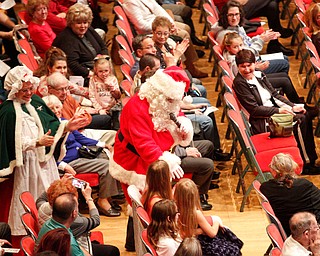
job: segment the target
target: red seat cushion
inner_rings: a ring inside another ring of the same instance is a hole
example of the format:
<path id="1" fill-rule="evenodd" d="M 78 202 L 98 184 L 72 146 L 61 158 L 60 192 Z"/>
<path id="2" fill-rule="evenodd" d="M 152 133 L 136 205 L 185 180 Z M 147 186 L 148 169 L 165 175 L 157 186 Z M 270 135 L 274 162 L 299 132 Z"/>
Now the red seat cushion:
<path id="1" fill-rule="evenodd" d="M 268 131 L 267 133 L 263 133 L 251 136 L 250 138 L 255 148 L 257 153 L 268 150 L 279 148 L 293 147 L 297 147 L 297 143 L 294 136 L 286 137 L 269 138 L 270 133 Z"/>
<path id="2" fill-rule="evenodd" d="M 264 172 L 269 172 L 270 170 L 269 164 L 270 164 L 272 159 L 276 154 L 281 153 L 290 154 L 295 162 L 299 165 L 299 169 L 295 171 L 297 175 L 301 174 L 303 166 L 303 161 L 301 157 L 300 152 L 298 147 L 288 147 L 286 148 L 280 148 L 261 152 L 256 154 L 255 156 L 258 163 L 263 173 Z"/>
<path id="3" fill-rule="evenodd" d="M 99 185 L 99 177 L 98 173 L 85 173 L 81 174 L 76 174 L 75 177 L 81 180 L 83 180 L 87 182 L 88 182 L 91 187 L 94 187 Z"/>

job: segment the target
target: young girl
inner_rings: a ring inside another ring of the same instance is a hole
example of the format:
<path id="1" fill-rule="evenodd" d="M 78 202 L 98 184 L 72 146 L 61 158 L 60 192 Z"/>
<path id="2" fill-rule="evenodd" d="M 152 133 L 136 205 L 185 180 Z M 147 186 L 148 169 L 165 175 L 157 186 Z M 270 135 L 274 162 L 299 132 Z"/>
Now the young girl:
<path id="1" fill-rule="evenodd" d="M 89 85 L 89 98 L 92 102 L 93 106 L 99 114 L 111 114 L 113 123 L 113 128 L 117 130 L 119 127 L 119 114 L 121 110 L 121 104 L 119 100 L 121 95 L 117 79 L 112 73 L 111 66 L 110 62 L 104 58 L 99 58 L 95 61 L 94 70 L 94 75 L 90 78 Z"/>
<path id="2" fill-rule="evenodd" d="M 173 195 L 172 194 L 172 190 L 171 186 L 169 166 L 166 162 L 161 160 L 157 160 L 150 165 L 147 172 L 146 177 L 146 189 L 142 196 L 142 202 L 146 211 L 148 212 L 149 216 L 151 216 L 152 209 L 154 204 L 162 199 L 172 199 Z"/>
<path id="3" fill-rule="evenodd" d="M 203 255 L 217 255 L 234 256 L 241 255 L 241 249 L 244 243 L 239 239 L 228 229 L 223 226 L 221 219 L 217 216 L 211 216 L 211 219 L 208 221 L 201 211 L 199 199 L 198 190 L 194 182 L 189 179 L 181 179 L 175 186 L 174 198 L 177 204 L 180 214 L 179 223 L 180 233 L 183 238 L 190 237 L 197 235 L 202 247 Z M 212 221 L 212 225 L 208 223 Z"/>
<path id="4" fill-rule="evenodd" d="M 290 78 L 286 72 L 281 72 L 275 73 L 270 71 L 269 67 L 270 63 L 269 61 L 256 61 L 256 69 L 264 72 L 272 85 L 276 89 L 282 90 L 282 91 L 291 102 L 298 103 L 302 103 L 294 87 Z M 228 63 L 235 77 L 238 72 L 238 68 L 235 61 L 235 57 L 238 52 L 243 49 L 247 49 L 253 51 L 253 49 L 245 46 L 242 37 L 238 33 L 234 32 L 230 32 L 225 35 L 222 46 L 223 54 L 224 58 Z M 254 51 L 256 58 L 260 58 L 258 53 Z"/>
<path id="5" fill-rule="evenodd" d="M 175 253 L 181 242 L 178 230 L 178 218 L 179 214 L 177 210 L 177 206 L 173 200 L 164 199 L 159 201 L 155 203 L 151 213 L 152 220 L 147 229 L 148 238 L 156 250 L 159 256 L 173 256 Z"/>

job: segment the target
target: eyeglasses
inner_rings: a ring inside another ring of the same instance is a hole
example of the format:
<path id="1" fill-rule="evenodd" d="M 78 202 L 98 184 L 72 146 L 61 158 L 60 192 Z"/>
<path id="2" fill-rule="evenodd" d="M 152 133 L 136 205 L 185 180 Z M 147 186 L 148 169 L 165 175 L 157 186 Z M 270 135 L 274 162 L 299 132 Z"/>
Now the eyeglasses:
<path id="1" fill-rule="evenodd" d="M 320 224 L 318 224 L 314 227 L 313 227 L 316 231 L 320 230 Z M 310 231 L 311 229 L 311 227 L 310 227 L 306 229 L 302 232 L 305 233 L 306 231 Z"/>
<path id="2" fill-rule="evenodd" d="M 170 32 L 163 32 L 165 33 L 159 32 L 154 33 L 159 37 L 166 36 L 164 37 L 168 37 L 170 34 Z"/>
<path id="3" fill-rule="evenodd" d="M 141 48 L 140 49 L 144 50 L 145 49 L 150 50 L 151 49 L 155 49 L 155 45 L 148 45 L 147 47 Z"/>
<path id="4" fill-rule="evenodd" d="M 19 90 L 20 92 L 25 93 L 33 92 L 34 90 L 34 89 L 32 86 L 31 88 L 27 88 Z"/>
<path id="5" fill-rule="evenodd" d="M 53 89 L 60 92 L 67 91 L 69 90 L 69 86 L 65 87 L 63 87 L 58 89 L 53 87 L 50 87 Z"/>
<path id="6" fill-rule="evenodd" d="M 239 17 L 240 15 L 240 13 L 234 13 L 236 14 L 231 13 L 226 15 L 228 16 L 226 17 Z"/>

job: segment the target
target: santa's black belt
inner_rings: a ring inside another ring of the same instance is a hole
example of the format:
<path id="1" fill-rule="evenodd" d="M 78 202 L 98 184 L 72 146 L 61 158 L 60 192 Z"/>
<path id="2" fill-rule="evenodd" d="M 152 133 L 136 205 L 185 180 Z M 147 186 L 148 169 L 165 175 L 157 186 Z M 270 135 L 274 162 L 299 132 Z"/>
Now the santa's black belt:
<path id="1" fill-rule="evenodd" d="M 140 156 L 138 152 L 137 152 L 135 148 L 132 144 L 128 142 L 126 146 L 127 150 L 128 149 L 135 154 L 139 156 Z M 118 137 L 121 143 L 122 141 L 123 143 L 124 137 L 121 131 L 118 132 Z"/>

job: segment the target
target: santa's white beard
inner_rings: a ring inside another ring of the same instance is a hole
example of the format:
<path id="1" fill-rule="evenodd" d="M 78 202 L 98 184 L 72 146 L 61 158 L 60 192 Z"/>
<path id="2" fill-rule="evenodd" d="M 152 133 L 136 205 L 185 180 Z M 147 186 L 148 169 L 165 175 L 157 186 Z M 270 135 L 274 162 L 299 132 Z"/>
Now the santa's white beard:
<path id="1" fill-rule="evenodd" d="M 150 103 L 149 112 L 151 114 L 153 123 L 154 123 L 154 129 L 157 131 L 172 130 L 168 128 L 173 125 L 173 123 L 170 118 L 169 114 L 173 112 L 176 116 L 179 111 L 180 107 L 179 105 L 180 101 L 176 101 L 176 100 L 171 103 L 167 99 L 162 96 L 164 95 L 158 95 L 157 97 L 153 99 Z"/>

